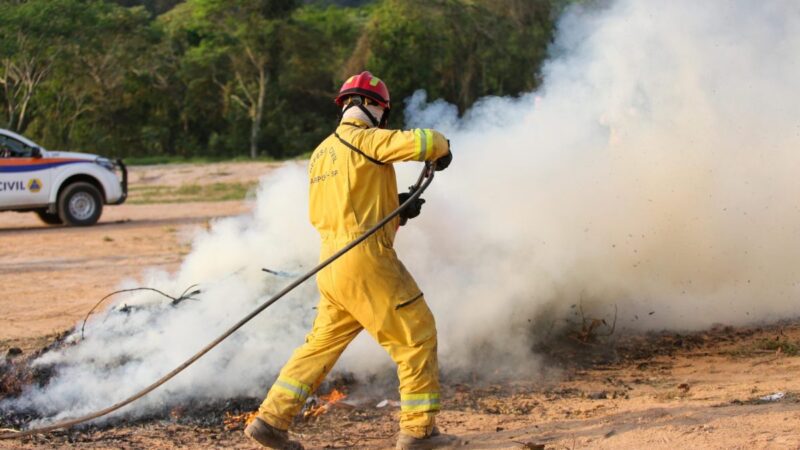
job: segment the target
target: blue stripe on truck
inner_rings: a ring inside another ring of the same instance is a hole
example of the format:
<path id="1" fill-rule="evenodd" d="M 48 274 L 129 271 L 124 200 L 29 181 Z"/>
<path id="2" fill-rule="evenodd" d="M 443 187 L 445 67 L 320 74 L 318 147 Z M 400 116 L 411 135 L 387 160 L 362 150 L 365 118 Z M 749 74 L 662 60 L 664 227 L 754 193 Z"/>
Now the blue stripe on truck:
<path id="1" fill-rule="evenodd" d="M 0 159 L 0 173 L 34 172 L 44 170 L 63 165 L 79 163 L 90 163 L 91 161 L 80 160 L 70 161 L 52 162 L 27 165 L 23 165 L 3 166 Z"/>

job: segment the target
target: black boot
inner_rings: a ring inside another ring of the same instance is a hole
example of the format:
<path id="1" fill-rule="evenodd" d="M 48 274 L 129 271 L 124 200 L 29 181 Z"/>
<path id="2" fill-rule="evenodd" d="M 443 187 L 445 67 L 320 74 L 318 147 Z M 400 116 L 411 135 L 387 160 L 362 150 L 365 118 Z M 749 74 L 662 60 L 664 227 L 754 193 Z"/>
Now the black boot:
<path id="1" fill-rule="evenodd" d="M 278 429 L 268 424 L 259 418 L 255 418 L 244 430 L 245 435 L 256 441 L 264 447 L 279 450 L 303 450 L 303 446 L 298 442 L 290 440 L 287 431 Z"/>
<path id="2" fill-rule="evenodd" d="M 405 434 L 401 431 L 396 444 L 396 450 L 420 450 L 441 449 L 452 448 L 460 444 L 459 440 L 455 435 L 441 434 L 436 427 L 430 435 L 423 438 L 416 438 L 410 435 Z"/>

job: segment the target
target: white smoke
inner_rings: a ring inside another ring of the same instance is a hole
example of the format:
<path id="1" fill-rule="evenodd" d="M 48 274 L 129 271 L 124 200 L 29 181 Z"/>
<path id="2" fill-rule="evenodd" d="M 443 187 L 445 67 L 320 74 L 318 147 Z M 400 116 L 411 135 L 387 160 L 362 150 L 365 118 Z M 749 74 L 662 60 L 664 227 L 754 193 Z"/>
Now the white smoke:
<path id="1" fill-rule="evenodd" d="M 600 10 L 572 10 L 563 17 L 541 89 L 518 98 L 484 98 L 460 119 L 453 107 L 439 101 L 427 104 L 423 92 L 408 101 L 409 126 L 436 126 L 451 139 L 455 156 L 452 167 L 436 176 L 421 217 L 399 231 L 397 251 L 423 289 L 437 320 L 443 369 L 471 368 L 474 354 L 480 351 L 483 371 L 535 361 L 530 351 L 533 336 L 565 318 L 579 302 L 595 316 L 607 316 L 617 306 L 620 324 L 633 329 L 694 329 L 717 323 L 737 324 L 797 315 L 800 214 L 800 70 L 800 7 L 795 1 L 658 1 L 619 0 Z M 194 248 L 177 274 L 150 274 L 145 281 L 175 294 L 194 282 L 203 281 L 201 300 L 98 316 L 87 327 L 87 339 L 41 359 L 59 365 L 59 373 L 48 387 L 27 393 L 20 402 L 56 417 L 81 413 L 107 405 L 144 386 L 178 364 L 288 281 L 263 274 L 260 267 L 300 272 L 316 263 L 318 238 L 307 222 L 307 181 L 303 165 L 291 164 L 264 180 L 253 216 L 221 220 L 195 240 Z M 317 295 L 312 281 L 270 309 L 205 358 L 139 404 L 139 410 L 184 399 L 263 395 L 275 374 L 310 326 Z M 389 359 L 363 335 L 346 352 L 338 368 L 362 372 L 388 366 Z M 400 167 L 402 187 L 410 183 L 419 166 Z M 124 299 L 129 304 L 164 302 L 150 294 Z"/>
<path id="2" fill-rule="evenodd" d="M 408 104 L 413 127 L 437 123 L 454 144 L 456 158 L 451 172 L 444 172 L 428 196 L 430 206 L 415 227 L 400 240 L 401 253 L 421 275 L 436 273 L 424 286 L 439 320 L 444 366 L 468 365 L 476 347 L 500 357 L 499 365 L 526 358 L 531 333 L 546 331 L 580 302 L 593 316 L 610 318 L 618 307 L 620 326 L 635 329 L 695 329 L 717 323 L 737 324 L 797 315 L 800 248 L 792 243 L 800 227 L 800 189 L 794 174 L 800 166 L 800 67 L 795 56 L 800 49 L 800 6 L 787 0 L 756 5 L 746 1 L 660 2 L 617 1 L 603 11 L 573 11 L 562 18 L 553 58 L 544 68 L 545 82 L 540 90 L 517 99 L 485 98 L 459 120 L 453 107 L 440 101 L 426 104 L 424 93 L 417 93 Z"/>

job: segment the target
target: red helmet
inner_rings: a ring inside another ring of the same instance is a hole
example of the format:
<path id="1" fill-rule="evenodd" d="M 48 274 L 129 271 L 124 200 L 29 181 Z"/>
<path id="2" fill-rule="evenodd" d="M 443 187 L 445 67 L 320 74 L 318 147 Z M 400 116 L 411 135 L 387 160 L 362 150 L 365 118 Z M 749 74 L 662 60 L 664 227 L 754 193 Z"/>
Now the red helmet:
<path id="1" fill-rule="evenodd" d="M 365 71 L 357 75 L 352 76 L 346 80 L 340 89 L 339 93 L 334 101 L 342 108 L 345 98 L 352 95 L 357 95 L 365 97 L 375 101 L 384 108 L 390 109 L 390 97 L 388 89 L 384 82 L 367 71 Z"/>

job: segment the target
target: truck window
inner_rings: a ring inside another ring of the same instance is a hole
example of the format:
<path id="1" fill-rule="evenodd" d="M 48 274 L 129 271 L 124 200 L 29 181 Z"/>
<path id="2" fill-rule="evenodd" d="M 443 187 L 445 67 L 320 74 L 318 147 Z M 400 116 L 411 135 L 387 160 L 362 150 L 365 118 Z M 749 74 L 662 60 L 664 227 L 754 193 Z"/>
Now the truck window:
<path id="1" fill-rule="evenodd" d="M 27 145 L 19 141 L 8 136 L 0 135 L 0 158 L 19 157 L 24 157 L 28 158 L 33 156 L 33 147 Z"/>

